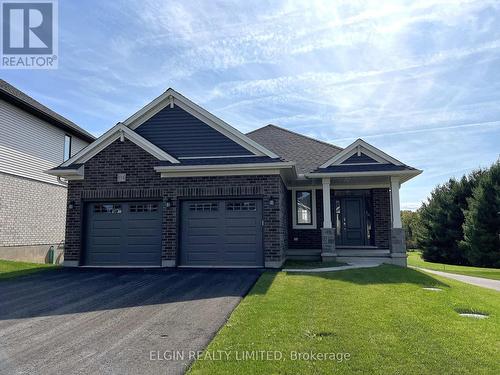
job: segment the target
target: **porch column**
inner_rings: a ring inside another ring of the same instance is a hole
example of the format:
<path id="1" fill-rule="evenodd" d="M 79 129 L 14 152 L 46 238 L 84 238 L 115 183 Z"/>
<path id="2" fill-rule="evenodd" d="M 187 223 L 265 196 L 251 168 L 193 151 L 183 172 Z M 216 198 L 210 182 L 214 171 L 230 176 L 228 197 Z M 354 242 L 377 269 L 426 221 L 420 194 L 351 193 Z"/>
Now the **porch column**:
<path id="1" fill-rule="evenodd" d="M 324 214 L 323 228 L 332 228 L 331 211 L 330 188 L 330 179 L 328 178 L 323 178 L 322 180 L 323 202 L 323 216 Z"/>
<path id="2" fill-rule="evenodd" d="M 401 216 L 400 211 L 400 201 L 399 194 L 400 182 L 398 177 L 391 177 L 391 199 L 392 225 L 393 228 L 402 228 Z"/>
<path id="3" fill-rule="evenodd" d="M 323 203 L 323 228 L 321 229 L 322 239 L 322 251 L 321 255 L 323 261 L 335 260 L 337 255 L 335 251 L 335 228 L 332 228 L 331 209 L 331 202 L 330 198 L 331 190 L 331 183 L 330 178 L 323 178 L 322 181 Z"/>
<path id="4" fill-rule="evenodd" d="M 400 208 L 400 199 L 399 195 L 400 181 L 398 177 L 390 177 L 391 189 L 391 213 L 392 217 L 390 250 L 391 250 L 392 263 L 398 265 L 406 267 L 407 264 L 406 259 L 406 249 L 404 233 L 402 226 Z"/>

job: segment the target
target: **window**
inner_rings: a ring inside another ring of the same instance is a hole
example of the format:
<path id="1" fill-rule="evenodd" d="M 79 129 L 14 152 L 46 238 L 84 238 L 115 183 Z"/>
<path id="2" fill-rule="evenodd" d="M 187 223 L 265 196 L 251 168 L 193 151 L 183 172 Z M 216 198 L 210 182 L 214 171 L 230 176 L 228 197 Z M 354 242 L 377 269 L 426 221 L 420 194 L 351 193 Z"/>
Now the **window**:
<path id="1" fill-rule="evenodd" d="M 68 160 L 71 156 L 71 151 L 72 137 L 68 135 L 65 135 L 64 142 L 64 150 L 63 161 L 64 161 Z"/>
<path id="2" fill-rule="evenodd" d="M 316 229 L 316 207 L 315 190 L 293 190 L 292 193 L 293 217 L 293 225 L 294 229 Z"/>
<path id="3" fill-rule="evenodd" d="M 189 210 L 192 211 L 217 211 L 218 209 L 218 203 L 203 202 L 201 203 L 191 203 L 189 206 Z"/>
<path id="4" fill-rule="evenodd" d="M 105 213 L 116 214 L 120 214 L 122 213 L 122 209 L 120 204 L 95 204 L 94 207 L 94 213 Z"/>
<path id="5" fill-rule="evenodd" d="M 312 191 L 296 191 L 296 212 L 297 224 L 301 225 L 302 224 L 312 224 Z"/>
<path id="6" fill-rule="evenodd" d="M 225 208 L 229 211 L 256 211 L 256 203 L 254 202 L 242 201 L 244 202 L 228 202 Z"/>
<path id="7" fill-rule="evenodd" d="M 131 204 L 129 208 L 129 211 L 132 213 L 155 212 L 159 211 L 158 210 L 158 205 L 156 204 Z"/>

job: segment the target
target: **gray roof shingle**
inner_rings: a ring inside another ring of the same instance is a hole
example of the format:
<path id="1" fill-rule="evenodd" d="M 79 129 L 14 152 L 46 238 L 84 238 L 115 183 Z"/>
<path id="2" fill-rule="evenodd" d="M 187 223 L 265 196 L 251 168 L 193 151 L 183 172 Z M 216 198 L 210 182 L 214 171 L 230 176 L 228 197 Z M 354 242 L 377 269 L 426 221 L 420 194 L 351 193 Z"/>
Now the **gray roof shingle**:
<path id="1" fill-rule="evenodd" d="M 294 132 L 274 125 L 268 125 L 248 133 L 247 136 L 275 153 L 279 156 L 288 161 L 292 161 L 296 163 L 296 169 L 299 174 L 308 173 L 314 171 L 322 164 L 331 158 L 342 150 L 342 148 Z"/>
<path id="2" fill-rule="evenodd" d="M 53 111 L 2 79 L 0 79 L 0 99 L 3 99 L 16 106 L 31 113 L 36 116 L 58 127 L 83 139 L 88 142 L 93 142 L 96 138 L 91 134 L 80 127 L 71 121 Z"/>

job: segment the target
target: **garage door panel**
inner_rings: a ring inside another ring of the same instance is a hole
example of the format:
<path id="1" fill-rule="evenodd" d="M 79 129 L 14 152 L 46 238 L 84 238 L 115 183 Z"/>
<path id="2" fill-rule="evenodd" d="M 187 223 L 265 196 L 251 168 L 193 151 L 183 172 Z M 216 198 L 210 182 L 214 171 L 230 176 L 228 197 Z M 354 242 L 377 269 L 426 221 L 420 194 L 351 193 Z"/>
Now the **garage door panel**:
<path id="1" fill-rule="evenodd" d="M 120 248 L 121 244 L 121 237 L 111 236 L 93 236 L 89 243 L 95 246 L 114 246 L 118 248 Z"/>
<path id="2" fill-rule="evenodd" d="M 183 201 L 181 208 L 181 236 L 180 240 L 181 264 L 186 265 L 237 266 L 263 266 L 262 233 L 262 203 L 258 200 L 246 200 L 208 201 Z"/>
<path id="3" fill-rule="evenodd" d="M 187 244 L 192 246 L 207 245 L 216 245 L 218 244 L 219 236 L 215 235 L 190 235 L 188 241 L 187 239 Z"/>
<path id="4" fill-rule="evenodd" d="M 225 236 L 224 242 L 226 246 L 233 245 L 248 245 L 255 246 L 257 240 L 257 236 L 255 235 L 248 234 L 244 235 L 238 234 L 230 234 Z"/>
<path id="5" fill-rule="evenodd" d="M 120 253 L 112 252 L 110 253 L 104 252 L 100 253 L 92 253 L 89 257 L 89 262 L 94 265 L 114 265 L 120 263 Z"/>
<path id="6" fill-rule="evenodd" d="M 85 263 L 89 265 L 128 266 L 159 266 L 161 262 L 161 206 L 159 202 L 107 202 L 103 203 L 88 203 L 85 213 L 86 230 L 85 237 Z"/>

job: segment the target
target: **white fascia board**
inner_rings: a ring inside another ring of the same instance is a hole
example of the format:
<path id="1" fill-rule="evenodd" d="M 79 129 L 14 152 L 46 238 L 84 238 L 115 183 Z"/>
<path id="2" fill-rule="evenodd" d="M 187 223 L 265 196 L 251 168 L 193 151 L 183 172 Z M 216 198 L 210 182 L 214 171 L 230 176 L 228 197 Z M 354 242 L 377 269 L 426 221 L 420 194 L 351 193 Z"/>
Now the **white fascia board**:
<path id="1" fill-rule="evenodd" d="M 361 139 L 357 139 L 357 140 L 340 152 L 320 166 L 320 168 L 325 168 L 329 166 L 339 164 L 354 152 L 358 146 L 362 147 L 374 154 L 374 156 L 377 156 L 391 164 L 398 165 L 403 165 L 403 163 L 387 154 L 381 150 L 369 144 Z"/>
<path id="2" fill-rule="evenodd" d="M 236 129 L 174 90 L 170 88 L 161 95 L 145 106 L 137 112 L 122 122 L 131 129 L 135 129 L 161 110 L 169 105 L 175 104 L 192 115 L 251 152 L 257 156 L 268 156 L 272 158 L 279 158 L 276 154 L 267 149 Z"/>
<path id="3" fill-rule="evenodd" d="M 155 171 L 164 173 L 165 172 L 188 171 L 222 171 L 255 170 L 278 169 L 285 169 L 294 168 L 295 163 L 289 162 L 278 162 L 274 163 L 259 163 L 237 164 L 202 165 L 172 166 L 158 166 L 154 167 Z"/>
<path id="4" fill-rule="evenodd" d="M 282 170 L 278 169 L 257 169 L 253 170 L 249 169 L 247 170 L 204 170 L 182 171 L 175 171 L 161 172 L 160 174 L 161 178 L 189 177 L 200 177 L 207 176 L 211 177 L 218 176 L 230 176 L 267 175 L 280 175 Z"/>
<path id="5" fill-rule="evenodd" d="M 341 172 L 309 173 L 305 175 L 308 178 L 317 178 L 340 177 L 351 177 L 374 176 L 405 176 L 409 177 L 405 179 L 405 181 L 422 173 L 422 170 L 402 170 L 400 171 L 382 171 L 350 172 Z"/>
<path id="6" fill-rule="evenodd" d="M 147 140 L 124 125 L 119 123 L 105 133 L 95 141 L 86 147 L 62 164 L 60 166 L 68 166 L 74 163 L 84 163 L 115 141 L 123 136 L 131 141 L 160 160 L 167 161 L 178 165 L 179 161 Z"/>

